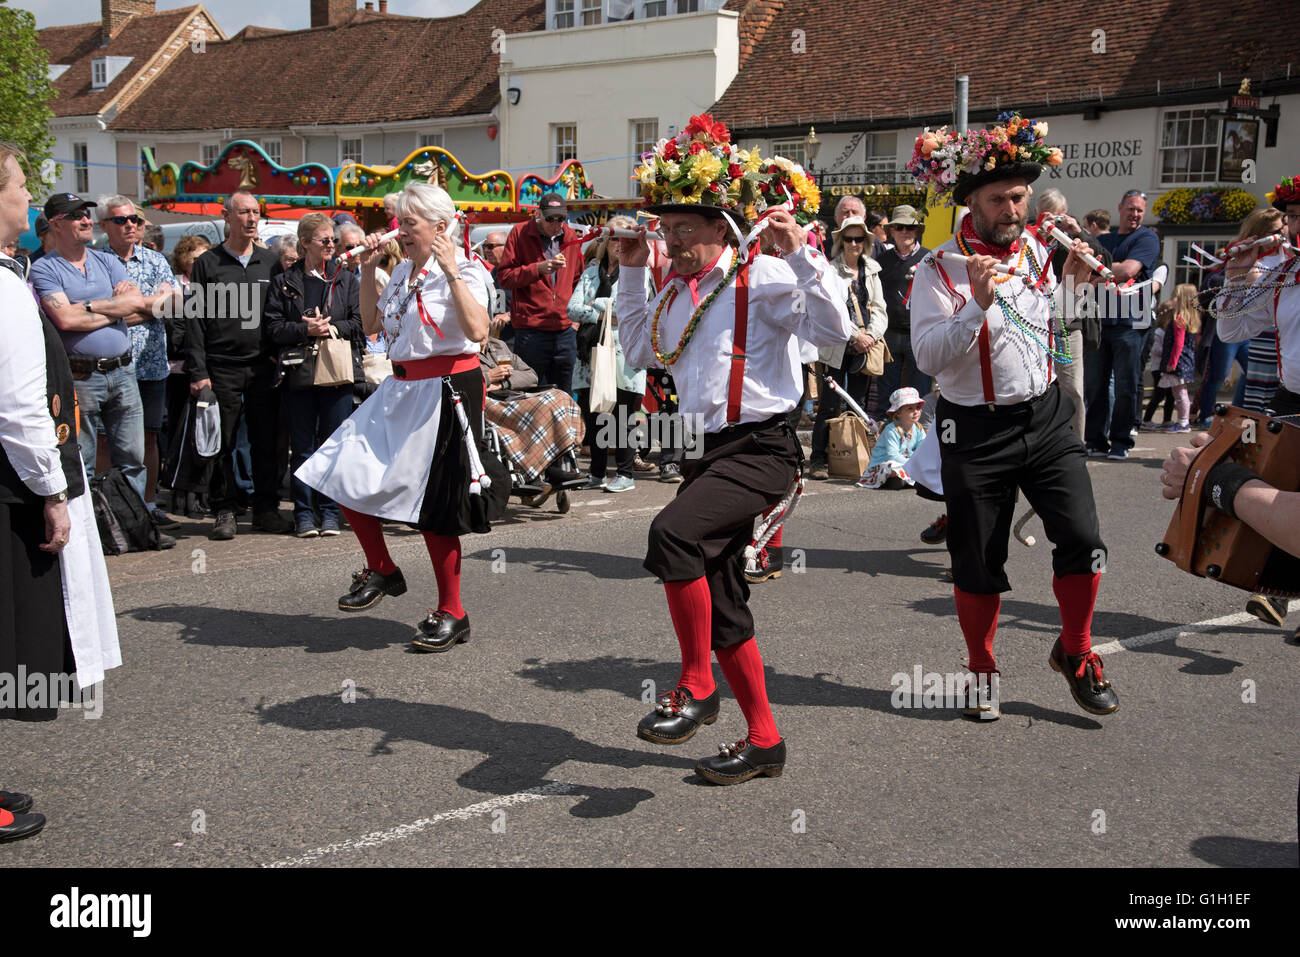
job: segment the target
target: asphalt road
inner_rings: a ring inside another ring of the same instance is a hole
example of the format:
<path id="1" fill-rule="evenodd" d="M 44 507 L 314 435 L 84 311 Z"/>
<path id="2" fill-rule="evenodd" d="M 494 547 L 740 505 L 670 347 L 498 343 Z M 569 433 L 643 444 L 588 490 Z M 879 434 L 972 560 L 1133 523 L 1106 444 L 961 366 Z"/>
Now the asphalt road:
<path id="1" fill-rule="evenodd" d="M 1094 625 L 1095 644 L 1111 643 L 1104 660 L 1122 707 L 1107 719 L 1080 712 L 1046 658 L 1058 629 L 1047 544 L 1013 546 L 998 642 L 1003 720 L 972 724 L 949 709 L 894 707 L 895 674 L 956 671 L 965 653 L 944 571 L 947 552 L 917 539 L 939 510 L 909 493 L 854 490 L 847 482 L 813 483 L 786 531 L 786 548 L 802 569 L 755 588 L 753 602 L 775 715 L 791 751 L 785 775 L 720 789 L 693 775 L 694 761 L 745 733 L 738 707 L 725 691 L 720 721 L 680 747 L 651 746 L 633 735 L 651 693 L 677 678 L 677 650 L 661 588 L 640 566 L 649 520 L 674 489 L 646 481 L 625 495 L 580 494 L 569 516 L 511 508 L 515 520 L 465 542 L 464 600 L 474 627 L 471 641 L 444 655 L 414 655 L 404 648 L 433 593 L 432 575 L 418 535 L 393 532 L 392 549 L 413 590 L 361 616 L 338 613 L 334 602 L 361 563 L 353 536 L 305 542 L 250 533 L 216 544 L 195 524 L 175 551 L 110 559 L 125 667 L 109 674 L 100 720 L 67 711 L 54 724 L 6 724 L 3 787 L 31 792 L 51 822 L 43 834 L 4 849 L 11 865 L 139 866 L 664 865 L 703 859 L 714 865 L 842 865 L 1295 866 L 1300 652 L 1283 631 L 1241 617 L 1245 595 L 1181 573 L 1153 553 L 1172 508 L 1158 496 L 1158 464 L 1175 437 L 1143 435 L 1135 460 L 1089 463 L 1110 555 Z"/>

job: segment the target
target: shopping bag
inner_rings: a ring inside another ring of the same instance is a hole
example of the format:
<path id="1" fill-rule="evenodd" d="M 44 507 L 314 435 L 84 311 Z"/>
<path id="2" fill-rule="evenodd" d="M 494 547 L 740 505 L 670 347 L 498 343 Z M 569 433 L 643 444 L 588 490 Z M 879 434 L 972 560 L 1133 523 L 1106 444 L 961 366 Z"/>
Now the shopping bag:
<path id="1" fill-rule="evenodd" d="M 601 337 L 592 350 L 591 357 L 590 408 L 591 413 L 605 413 L 613 411 L 617 402 L 617 368 L 614 332 L 610 307 L 607 303 L 601 323 L 602 327 Z"/>

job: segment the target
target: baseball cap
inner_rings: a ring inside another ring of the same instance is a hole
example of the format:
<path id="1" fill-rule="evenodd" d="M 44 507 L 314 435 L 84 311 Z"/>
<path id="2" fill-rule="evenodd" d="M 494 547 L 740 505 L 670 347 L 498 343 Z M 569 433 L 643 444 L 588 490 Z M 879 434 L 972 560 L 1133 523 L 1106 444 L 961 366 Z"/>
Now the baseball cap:
<path id="1" fill-rule="evenodd" d="M 72 193 L 55 193 L 45 202 L 44 211 L 48 221 L 56 217 L 79 211 L 85 208 L 92 208 L 98 205 L 94 202 L 85 200 Z"/>
<path id="2" fill-rule="evenodd" d="M 553 191 L 542 196 L 539 202 L 539 209 L 544 213 L 554 210 L 567 213 L 567 204 L 565 198 L 560 194 Z"/>

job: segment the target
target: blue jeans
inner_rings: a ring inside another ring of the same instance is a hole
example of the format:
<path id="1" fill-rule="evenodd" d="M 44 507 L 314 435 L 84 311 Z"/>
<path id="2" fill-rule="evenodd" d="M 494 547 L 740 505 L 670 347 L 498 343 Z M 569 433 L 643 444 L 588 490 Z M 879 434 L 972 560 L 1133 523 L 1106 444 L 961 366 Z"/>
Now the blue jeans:
<path id="1" fill-rule="evenodd" d="M 1216 333 L 1211 344 L 1204 377 L 1198 400 L 1198 421 L 1206 422 L 1210 420 L 1219 391 L 1226 379 L 1234 361 L 1240 365 L 1243 374 L 1239 386 L 1238 392 L 1244 392 L 1244 382 L 1248 359 L 1249 340 L 1232 343 L 1221 342 Z"/>
<path id="2" fill-rule="evenodd" d="M 286 397 L 290 444 L 291 474 L 295 472 L 348 417 L 353 410 L 353 387 L 349 385 L 332 387 L 314 387 L 288 391 Z M 295 519 L 312 516 L 314 507 L 323 515 L 332 514 L 336 519 L 340 516 L 338 504 L 305 484 L 295 476 L 291 480 L 291 494 Z"/>
<path id="3" fill-rule="evenodd" d="M 143 406 L 134 370 L 130 365 L 105 373 L 93 372 L 85 379 L 73 382 L 82 418 L 78 440 L 80 453 L 88 476 L 95 473 L 98 433 L 102 428 L 107 441 L 112 465 L 118 468 L 131 486 L 144 499 L 146 484 L 144 422 Z"/>
<path id="4" fill-rule="evenodd" d="M 1084 365 L 1086 409 L 1085 426 L 1085 443 L 1088 449 L 1103 451 L 1129 450 L 1135 444 L 1130 432 L 1137 425 L 1140 394 L 1141 357 L 1146 331 L 1125 326 L 1103 326 L 1101 344 L 1096 351 L 1088 355 Z M 1111 407 L 1110 380 L 1113 373 L 1114 379 L 1113 411 Z M 1109 417 L 1109 435 L 1106 423 Z"/>
<path id="5" fill-rule="evenodd" d="M 908 375 L 907 384 L 915 388 L 923 398 L 932 390 L 931 377 L 924 373 L 917 367 L 911 344 L 910 332 L 901 332 L 887 331 L 884 338 L 893 360 L 885 365 L 878 384 L 877 397 L 877 407 L 874 413 L 877 418 L 883 418 L 889 408 L 891 394 L 902 386 L 903 372 L 906 365 Z"/>
<path id="6" fill-rule="evenodd" d="M 540 386 L 553 386 L 568 395 L 572 395 L 572 380 L 577 360 L 576 329 L 572 326 L 566 330 L 552 331 L 521 329 L 516 328 L 512 348 L 513 352 L 537 373 Z"/>

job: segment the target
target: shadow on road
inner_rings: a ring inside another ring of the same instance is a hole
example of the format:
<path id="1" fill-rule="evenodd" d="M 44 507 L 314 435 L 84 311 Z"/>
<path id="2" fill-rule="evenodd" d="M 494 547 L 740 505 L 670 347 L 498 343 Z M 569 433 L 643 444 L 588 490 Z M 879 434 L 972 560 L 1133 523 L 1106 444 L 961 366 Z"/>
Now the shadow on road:
<path id="1" fill-rule="evenodd" d="M 127 614 L 142 622 L 165 622 L 182 625 L 181 640 L 187 643 L 215 647 L 270 648 L 301 647 L 308 653 L 333 653 L 355 648 L 363 651 L 380 650 L 408 643 L 415 633 L 414 626 L 363 614 L 342 619 L 300 614 L 239 610 L 171 604 L 134 609 Z"/>
<path id="2" fill-rule="evenodd" d="M 593 659 L 547 662 L 537 659 L 526 659 L 524 668 L 515 673 L 547 690 L 561 692 L 612 691 L 640 701 L 644 692 L 646 680 L 656 681 L 658 690 L 664 690 L 678 676 L 679 664 L 642 659 L 605 656 Z M 866 688 L 844 684 L 834 675 L 821 672 L 810 677 L 777 673 L 771 666 L 765 666 L 765 682 L 770 701 L 775 706 L 806 706 L 862 708 L 894 716 L 924 720 L 953 721 L 962 719 L 954 709 L 917 707 L 897 708 L 892 701 L 894 688 L 882 689 Z M 1005 713 L 1028 716 L 1038 720 L 1089 730 L 1101 729 L 1102 724 L 1085 716 L 1057 711 L 1028 703 L 1003 700 L 1001 707 Z M 725 697 L 732 697 L 723 677 L 715 665 L 714 678 Z"/>
<path id="3" fill-rule="evenodd" d="M 1040 635 L 1049 642 L 1044 646 L 1044 657 L 1060 631 L 1059 611 L 1056 606 L 1008 599 L 1003 595 L 998 628 L 1016 627 Z M 1188 660 L 1179 670 L 1183 673 L 1199 675 L 1222 675 L 1230 673 L 1243 663 L 1234 659 L 1223 657 L 1217 649 L 1209 653 L 1179 646 L 1176 639 L 1127 649 L 1134 654 L 1158 654 Z M 1162 630 L 1176 624 L 1126 612 L 1097 610 L 1093 619 L 1093 643 L 1098 645 L 1116 638 L 1126 638 Z M 955 607 L 951 596 L 916 599 L 909 604 L 913 610 L 938 617 L 955 617 Z M 1228 626 L 1215 631 L 1216 637 L 1235 633 L 1243 635 L 1258 634 L 1259 630 L 1251 627 Z"/>
<path id="4" fill-rule="evenodd" d="M 586 572 L 597 579 L 626 580 L 644 579 L 653 580 L 653 576 L 643 568 L 641 558 L 583 551 L 543 548 L 526 548 L 512 547 L 505 550 L 505 557 L 508 562 L 532 566 L 535 570 L 544 573 Z M 495 560 L 494 549 L 483 549 L 463 557 L 490 562 Z"/>
<path id="5" fill-rule="evenodd" d="M 353 703 L 344 703 L 339 695 L 325 695 L 257 708 L 260 722 L 308 732 L 324 732 L 359 728 L 374 729 L 382 734 L 370 752 L 375 756 L 391 754 L 394 745 L 407 740 L 443 749 L 482 752 L 488 757 L 456 780 L 462 787 L 478 792 L 507 795 L 550 782 L 553 769 L 567 763 L 596 764 L 628 769 L 652 766 L 690 770 L 696 763 L 692 758 L 600 746 L 584 740 L 563 729 L 543 724 L 500 720 L 480 712 L 438 704 L 360 697 Z M 625 814 L 656 794 L 641 787 L 607 788 L 578 784 L 573 792 L 585 798 L 569 811 L 576 818 L 600 818 Z"/>
<path id="6" fill-rule="evenodd" d="M 1197 838 L 1188 845 L 1191 853 L 1207 863 L 1222 867 L 1249 867 L 1296 868 L 1300 862 L 1300 846 L 1295 842 L 1273 842 L 1226 835 L 1216 835 Z"/>

